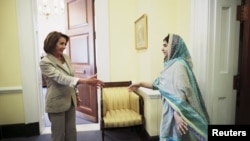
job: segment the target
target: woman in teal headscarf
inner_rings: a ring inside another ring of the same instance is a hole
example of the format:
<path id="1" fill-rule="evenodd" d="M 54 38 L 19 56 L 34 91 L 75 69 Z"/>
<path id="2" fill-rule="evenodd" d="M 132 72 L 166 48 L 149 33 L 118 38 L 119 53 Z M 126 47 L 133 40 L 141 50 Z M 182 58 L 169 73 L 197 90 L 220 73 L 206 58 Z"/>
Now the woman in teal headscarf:
<path id="1" fill-rule="evenodd" d="M 129 88 L 130 91 L 134 91 L 140 87 L 151 88 L 149 89 L 159 90 L 162 96 L 162 116 L 160 128 L 160 141 L 181 141 L 186 140 L 197 141 L 195 140 L 203 141 L 207 141 L 207 130 L 209 121 L 209 117 L 201 94 L 192 69 L 192 64 L 191 57 L 183 39 L 178 35 L 174 34 L 170 34 L 163 39 L 163 46 L 162 50 L 164 55 L 164 68 L 160 74 L 158 78 L 155 79 L 153 83 L 147 82 L 133 83 Z"/>

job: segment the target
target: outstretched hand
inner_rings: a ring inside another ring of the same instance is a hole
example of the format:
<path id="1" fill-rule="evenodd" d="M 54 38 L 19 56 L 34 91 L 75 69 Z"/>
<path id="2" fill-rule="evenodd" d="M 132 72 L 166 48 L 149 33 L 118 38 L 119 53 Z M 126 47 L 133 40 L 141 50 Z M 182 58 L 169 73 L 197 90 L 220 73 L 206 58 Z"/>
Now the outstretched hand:
<path id="1" fill-rule="evenodd" d="M 131 84 L 128 88 L 128 90 L 131 91 L 129 92 L 134 91 L 140 87 L 140 83 L 133 83 L 135 84 Z"/>
<path id="2" fill-rule="evenodd" d="M 97 79 L 97 74 L 95 74 L 87 78 L 87 84 L 98 87 L 103 87 L 104 83 L 102 80 Z"/>

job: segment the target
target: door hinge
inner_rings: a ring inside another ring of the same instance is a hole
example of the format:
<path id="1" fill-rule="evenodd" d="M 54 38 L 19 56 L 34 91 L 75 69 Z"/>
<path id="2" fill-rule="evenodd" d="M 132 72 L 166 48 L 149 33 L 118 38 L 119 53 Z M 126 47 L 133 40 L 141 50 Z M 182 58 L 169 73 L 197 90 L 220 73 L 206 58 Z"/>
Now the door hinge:
<path id="1" fill-rule="evenodd" d="M 247 6 L 243 5 L 239 5 L 238 7 L 237 5 L 237 20 L 240 21 L 247 21 L 249 17 L 249 8 Z"/>
<path id="2" fill-rule="evenodd" d="M 234 76 L 233 85 L 233 89 L 237 90 L 238 91 L 240 87 L 240 75 L 238 74 Z"/>

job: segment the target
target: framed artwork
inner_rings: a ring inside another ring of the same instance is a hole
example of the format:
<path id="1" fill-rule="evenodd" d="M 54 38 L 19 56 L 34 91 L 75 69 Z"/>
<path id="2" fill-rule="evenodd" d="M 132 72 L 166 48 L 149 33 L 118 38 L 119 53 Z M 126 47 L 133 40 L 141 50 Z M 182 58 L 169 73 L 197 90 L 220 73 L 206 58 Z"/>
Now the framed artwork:
<path id="1" fill-rule="evenodd" d="M 147 32 L 148 34 L 147 27 L 147 16 L 148 15 L 144 14 L 138 18 L 135 22 L 135 45 L 136 49 L 147 49 L 148 47 L 148 37 Z"/>

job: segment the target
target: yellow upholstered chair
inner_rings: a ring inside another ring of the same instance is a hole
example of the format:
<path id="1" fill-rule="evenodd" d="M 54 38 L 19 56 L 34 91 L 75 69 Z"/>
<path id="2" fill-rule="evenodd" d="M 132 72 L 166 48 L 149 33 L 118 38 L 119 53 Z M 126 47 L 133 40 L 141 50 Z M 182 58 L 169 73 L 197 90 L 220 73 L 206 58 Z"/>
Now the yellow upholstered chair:
<path id="1" fill-rule="evenodd" d="M 123 81 L 121 82 L 106 82 L 105 81 L 104 86 L 101 90 L 101 120 L 102 140 L 104 140 L 104 130 L 110 129 L 111 128 L 132 127 L 139 128 L 141 132 L 142 131 L 144 127 L 144 121 L 143 104 L 143 100 L 141 96 L 133 92 L 128 92 L 128 87 L 131 83 L 131 81 Z"/>

